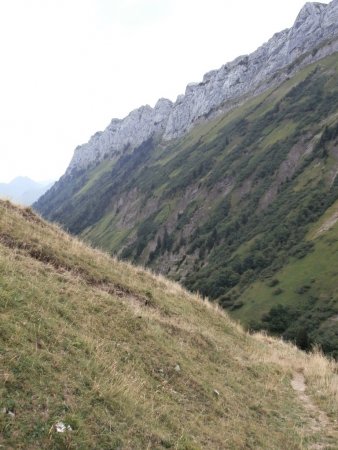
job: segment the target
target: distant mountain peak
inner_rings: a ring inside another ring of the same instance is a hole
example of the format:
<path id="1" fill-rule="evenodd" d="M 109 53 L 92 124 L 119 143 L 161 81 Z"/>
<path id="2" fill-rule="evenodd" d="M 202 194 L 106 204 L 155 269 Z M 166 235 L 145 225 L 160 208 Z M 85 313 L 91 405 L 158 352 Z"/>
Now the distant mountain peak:
<path id="1" fill-rule="evenodd" d="M 10 199 L 15 202 L 20 204 L 29 205 L 33 203 L 43 194 L 49 189 L 54 182 L 50 181 L 42 182 L 37 182 L 26 176 L 17 176 L 12 180 L 8 183 L 0 183 L 0 198 L 6 198 Z"/>

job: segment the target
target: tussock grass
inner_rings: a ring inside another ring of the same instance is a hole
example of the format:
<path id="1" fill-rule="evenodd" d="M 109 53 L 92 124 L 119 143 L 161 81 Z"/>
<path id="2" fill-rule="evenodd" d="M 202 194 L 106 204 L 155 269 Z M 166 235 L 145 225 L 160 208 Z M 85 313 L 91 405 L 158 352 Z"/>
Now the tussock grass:
<path id="1" fill-rule="evenodd" d="M 261 335 L 250 336 L 213 304 L 184 290 L 181 286 L 151 272 L 119 261 L 91 248 L 35 215 L 31 210 L 14 206 L 8 202 L 0 202 L 0 446 L 7 449 L 158 449 L 162 448 L 185 449 L 300 449 L 309 447 L 314 438 L 305 436 L 302 406 L 290 385 L 292 371 L 302 369 L 307 379 L 309 388 L 322 407 L 332 416 L 336 410 L 336 366 L 318 354 L 306 355 L 288 344 Z M 58 434 L 54 426 L 61 420 L 73 430 Z"/>

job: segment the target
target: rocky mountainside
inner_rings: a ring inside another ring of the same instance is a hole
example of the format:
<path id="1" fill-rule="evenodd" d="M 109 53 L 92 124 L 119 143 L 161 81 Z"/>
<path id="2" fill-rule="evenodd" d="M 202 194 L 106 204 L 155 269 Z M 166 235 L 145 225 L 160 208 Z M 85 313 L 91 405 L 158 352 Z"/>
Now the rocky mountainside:
<path id="1" fill-rule="evenodd" d="M 106 157 L 118 157 L 127 152 L 131 151 L 151 137 L 162 138 L 166 141 L 182 136 L 197 123 L 232 108 L 249 95 L 256 95 L 280 83 L 297 72 L 299 68 L 318 60 L 338 50 L 338 0 L 333 0 L 330 4 L 306 3 L 300 12 L 292 28 L 278 33 L 253 53 L 247 56 L 241 56 L 217 70 L 213 70 L 205 75 L 200 83 L 192 83 L 187 86 L 185 95 L 180 95 L 174 103 L 166 99 L 160 99 L 154 107 L 144 106 L 132 112 L 122 120 L 114 119 L 104 131 L 96 133 L 87 144 L 78 147 L 67 171 L 68 175 L 73 170 L 86 168 Z"/>
<path id="2" fill-rule="evenodd" d="M 132 124 L 132 117 L 147 117 L 148 130 L 156 122 L 156 133 L 143 134 L 143 127 L 125 133 L 124 147 L 109 146 L 109 132 L 96 135 L 97 147 L 88 144 L 77 151 L 67 172 L 55 186 L 34 205 L 47 218 L 61 223 L 70 231 L 113 254 L 145 265 L 220 303 L 250 328 L 263 328 L 297 342 L 304 349 L 316 343 L 326 352 L 338 358 L 338 331 L 336 325 L 338 310 L 335 270 L 338 246 L 336 237 L 338 198 L 338 102 L 337 1 L 328 5 L 308 4 L 302 10 L 293 28 L 278 35 L 255 53 L 261 54 L 281 37 L 279 49 L 287 54 L 285 44 L 297 54 L 291 63 L 269 78 L 248 93 L 234 96 L 228 102 L 220 101 L 221 108 L 194 122 L 194 126 L 180 137 L 168 139 L 165 111 L 174 110 L 168 101 L 159 101 L 157 120 L 152 115 L 156 111 L 148 107 L 134 112 L 118 124 Z M 192 86 L 191 93 L 209 88 Z M 260 63 L 256 70 L 267 70 L 267 64 Z M 298 51 L 295 46 L 291 36 L 297 36 Z M 100 139 L 107 144 L 104 151 L 99 145 Z M 138 139 L 136 148 L 127 139 Z M 192 111 L 198 103 L 191 100 Z M 83 154 L 83 164 L 77 162 Z M 215 72 L 210 79 L 217 80 Z"/>
<path id="3" fill-rule="evenodd" d="M 248 335 L 219 310 L 166 279 L 114 259 L 89 247 L 39 218 L 29 209 L 15 207 L 8 202 L 0 202 L 0 343 L 1 355 L 0 378 L 0 447 L 6 449 L 38 450 L 83 449 L 169 449 L 188 450 L 197 449 L 251 448 L 264 450 L 334 448 L 338 433 L 336 418 L 338 413 L 337 366 L 317 353 L 307 355 L 291 345 L 260 335 Z M 300 390 L 306 387 L 306 395 Z"/>

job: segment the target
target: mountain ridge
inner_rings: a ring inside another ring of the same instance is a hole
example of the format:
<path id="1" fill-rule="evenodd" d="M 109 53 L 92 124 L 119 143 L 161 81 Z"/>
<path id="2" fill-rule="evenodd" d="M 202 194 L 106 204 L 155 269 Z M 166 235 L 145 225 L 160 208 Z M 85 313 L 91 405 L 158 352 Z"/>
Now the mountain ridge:
<path id="1" fill-rule="evenodd" d="M 338 50 L 338 39 L 331 42 L 324 42 L 337 35 L 338 25 L 338 0 L 333 0 L 330 4 L 314 3 L 306 3 L 298 15 L 292 28 L 276 33 L 271 39 L 249 55 L 240 56 L 231 62 L 224 65 L 219 70 L 213 70 L 205 74 L 201 82 L 188 84 L 184 95 L 179 95 L 175 103 L 167 99 L 159 99 L 154 108 L 147 105 L 134 110 L 123 119 L 113 119 L 108 127 L 102 132 L 95 133 L 88 143 L 77 147 L 66 173 L 70 174 L 72 170 L 87 168 L 90 164 L 98 162 L 108 156 L 120 155 L 132 150 L 148 139 L 153 136 L 162 138 L 166 141 L 180 137 L 194 126 L 200 120 L 230 109 L 233 105 L 224 105 L 224 103 L 238 101 L 245 95 L 257 95 L 270 87 L 277 85 L 301 68 Z M 311 54 L 306 54 L 322 42 L 324 46 Z M 298 58 L 303 58 L 295 68 L 290 67 Z M 288 67 L 287 72 L 279 73 Z"/>

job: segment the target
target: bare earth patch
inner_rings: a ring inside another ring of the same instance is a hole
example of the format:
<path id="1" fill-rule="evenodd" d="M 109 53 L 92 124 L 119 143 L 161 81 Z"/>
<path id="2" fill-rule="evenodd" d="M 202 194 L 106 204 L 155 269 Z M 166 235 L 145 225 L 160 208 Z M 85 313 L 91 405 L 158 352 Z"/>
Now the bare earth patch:
<path id="1" fill-rule="evenodd" d="M 338 219 L 338 211 L 335 211 L 333 215 L 323 223 L 323 225 L 319 228 L 314 237 L 316 238 L 323 233 L 327 231 L 331 228 L 337 223 Z"/>

